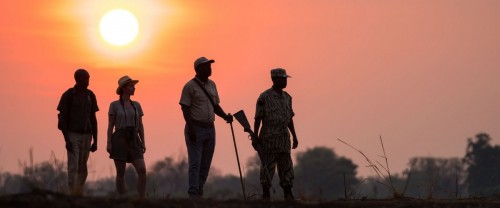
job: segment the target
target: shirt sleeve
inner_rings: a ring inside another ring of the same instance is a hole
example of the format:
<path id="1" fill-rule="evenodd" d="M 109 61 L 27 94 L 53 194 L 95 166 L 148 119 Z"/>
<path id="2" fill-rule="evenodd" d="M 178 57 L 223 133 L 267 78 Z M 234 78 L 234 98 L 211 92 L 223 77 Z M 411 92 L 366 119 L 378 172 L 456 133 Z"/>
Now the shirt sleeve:
<path id="1" fill-rule="evenodd" d="M 136 106 L 137 112 L 138 110 L 138 115 L 140 116 L 144 116 L 144 114 L 141 106 L 139 102 L 135 101 L 134 102 Z"/>
<path id="2" fill-rule="evenodd" d="M 191 88 L 188 82 L 183 88 L 179 104 L 183 105 L 190 106 L 192 101 L 191 100 L 191 96 L 190 91 L 191 93 Z"/>
<path id="3" fill-rule="evenodd" d="M 98 108 L 96 96 L 91 90 L 92 105 L 92 112 L 96 112 L 99 111 L 99 106 Z"/>
<path id="4" fill-rule="evenodd" d="M 265 115 L 265 101 L 263 96 L 262 95 L 257 99 L 255 115 L 255 119 L 259 118 L 263 118 Z"/>
<path id="5" fill-rule="evenodd" d="M 63 112 L 67 111 L 68 107 L 68 93 L 64 92 L 66 93 L 63 93 L 61 97 L 58 105 L 57 108 L 58 111 Z"/>
<path id="6" fill-rule="evenodd" d="M 110 105 L 108 115 L 116 115 L 116 109 L 114 103 L 116 102 L 112 102 Z"/>
<path id="7" fill-rule="evenodd" d="M 217 89 L 214 81 L 213 83 L 212 81 L 213 85 L 215 94 L 214 99 L 214 101 L 216 105 L 220 104 L 220 100 Z"/>

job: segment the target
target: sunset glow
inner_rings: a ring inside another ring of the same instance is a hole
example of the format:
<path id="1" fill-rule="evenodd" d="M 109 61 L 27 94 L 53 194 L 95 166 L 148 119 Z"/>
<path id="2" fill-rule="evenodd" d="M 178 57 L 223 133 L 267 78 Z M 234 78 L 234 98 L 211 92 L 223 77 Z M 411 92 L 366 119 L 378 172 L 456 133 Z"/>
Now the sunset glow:
<path id="1" fill-rule="evenodd" d="M 129 11 L 120 9 L 116 9 L 108 12 L 103 16 L 100 22 L 99 29 L 101 35 L 104 40 L 110 44 L 117 46 L 121 46 L 126 45 L 132 42 L 137 36 L 139 32 L 139 24 L 136 17 L 131 13 Z"/>
<path id="2" fill-rule="evenodd" d="M 108 113 L 110 103 L 120 98 L 116 95 L 117 80 L 125 74 L 139 80 L 133 97 L 143 108 L 148 149 L 144 157 L 148 165 L 168 157 L 187 158 L 184 134 L 185 123 L 179 102 L 183 85 L 194 76 L 193 61 L 202 55 L 215 60 L 211 78 L 216 84 L 223 108 L 228 114 L 243 110 L 252 124 L 258 95 L 272 86 L 269 69 L 283 67 L 291 75 L 286 90 L 293 97 L 294 121 L 300 147 L 292 151 L 293 155 L 317 146 L 332 148 L 340 156 L 352 159 L 359 166 L 358 173 L 364 176 L 373 174 L 362 157 L 337 139 L 342 139 L 373 158 L 380 158 L 380 134 L 390 159 L 391 171 L 400 172 L 406 168 L 410 158 L 417 156 L 442 157 L 463 157 L 467 139 L 480 132 L 491 134 L 493 144 L 500 144 L 500 60 L 500 1 L 488 0 L 398 1 L 350 1 L 340 0 L 318 1 L 285 0 L 240 2 L 229 0 L 204 1 L 156 0 L 139 1 L 135 0 L 104 1 L 100 0 L 72 1 L 21 1 L 1 1 L 0 64 L 4 81 L 0 94 L 5 100 L 0 106 L 3 122 L 0 129 L 4 136 L 0 140 L 0 171 L 22 172 L 19 163 L 30 160 L 28 150 L 33 147 L 34 163 L 56 158 L 65 161 L 66 151 L 62 134 L 57 128 L 57 106 L 62 93 L 75 84 L 73 73 L 77 68 L 85 68 L 90 74 L 90 89 L 96 94 L 99 108 L 97 114 L 99 131 L 98 150 L 91 154 L 90 180 L 113 176 L 115 167 L 106 150 Z M 230 125 L 216 118 L 217 142 L 212 167 L 222 174 L 238 174 Z M 255 154 L 247 135 L 239 125 L 233 124 L 242 165 Z"/>

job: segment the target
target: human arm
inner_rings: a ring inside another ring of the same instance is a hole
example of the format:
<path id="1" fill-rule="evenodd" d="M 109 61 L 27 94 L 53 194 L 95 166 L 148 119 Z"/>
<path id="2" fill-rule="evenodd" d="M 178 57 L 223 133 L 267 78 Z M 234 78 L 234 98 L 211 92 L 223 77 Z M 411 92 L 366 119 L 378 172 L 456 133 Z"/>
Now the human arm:
<path id="1" fill-rule="evenodd" d="M 296 149 L 298 146 L 298 141 L 295 130 L 294 125 L 293 118 L 291 118 L 289 123 L 288 127 L 292 135 L 293 139 L 293 144 L 292 149 Z"/>
<path id="2" fill-rule="evenodd" d="M 233 121 L 233 116 L 230 114 L 226 114 L 223 109 L 222 109 L 220 105 L 215 105 L 214 108 L 214 113 L 225 120 L 228 123 L 232 123 Z"/>
<path id="3" fill-rule="evenodd" d="M 108 153 L 111 153 L 112 149 L 112 138 L 113 130 L 115 123 L 115 115 L 110 114 L 108 117 L 108 121 L 107 138 L 107 147 L 106 149 Z"/>
<path id="4" fill-rule="evenodd" d="M 69 140 L 68 131 L 66 130 L 61 130 L 64 138 L 65 140 L 65 147 L 67 151 L 71 152 L 73 151 L 73 147 L 71 141 Z"/>
<path id="5" fill-rule="evenodd" d="M 91 146 L 90 151 L 94 152 L 97 150 L 98 138 L 98 127 L 97 123 L 96 112 L 99 111 L 99 108 L 97 104 L 97 99 L 94 93 L 90 90 L 87 91 L 89 92 L 91 99 L 92 103 L 91 110 L 91 114 L 90 121 L 92 133 L 93 142 Z"/>
<path id="6" fill-rule="evenodd" d="M 260 132 L 259 134 L 262 121 L 265 115 L 265 103 L 264 99 L 265 99 L 262 95 L 257 99 L 255 115 L 254 120 L 254 132 L 255 138 L 252 142 L 252 145 L 257 151 L 256 146 L 260 144 L 261 142 L 261 138 L 259 138 Z"/>
<path id="7" fill-rule="evenodd" d="M 69 139 L 68 125 L 69 119 L 70 97 L 69 95 L 66 91 L 61 97 L 57 109 L 59 111 L 58 118 L 58 127 L 61 131 L 63 135 L 63 137 L 65 141 L 65 147 L 67 151 L 71 152 L 73 149 L 71 142 Z"/>
<path id="8" fill-rule="evenodd" d="M 97 142 L 98 128 L 97 123 L 96 112 L 93 112 L 91 116 L 91 121 L 93 142 L 90 149 L 91 152 L 95 152 L 97 149 Z"/>
<path id="9" fill-rule="evenodd" d="M 142 141 L 143 154 L 144 153 L 146 152 L 145 137 L 144 131 L 144 127 L 142 119 L 142 116 L 139 116 L 138 121 L 138 132 L 140 137 Z"/>
<path id="10" fill-rule="evenodd" d="M 256 117 L 254 123 L 254 133 L 255 135 L 259 135 L 259 132 L 261 124 L 262 119 L 260 117 Z"/>
<path id="11" fill-rule="evenodd" d="M 196 136 L 193 129 L 192 119 L 190 114 L 190 110 L 189 106 L 182 104 L 181 103 L 181 107 L 183 114 L 184 119 L 188 128 L 189 134 L 189 138 L 190 142 L 194 143 L 196 140 Z"/>
<path id="12" fill-rule="evenodd" d="M 259 135 L 259 132 L 261 124 L 262 119 L 260 117 L 256 117 L 254 123 L 254 129 L 255 131 L 253 135 L 254 135 L 254 138 L 252 138 L 252 145 L 255 150 L 258 151 L 258 146 L 260 145 L 261 141 L 258 135 Z"/>

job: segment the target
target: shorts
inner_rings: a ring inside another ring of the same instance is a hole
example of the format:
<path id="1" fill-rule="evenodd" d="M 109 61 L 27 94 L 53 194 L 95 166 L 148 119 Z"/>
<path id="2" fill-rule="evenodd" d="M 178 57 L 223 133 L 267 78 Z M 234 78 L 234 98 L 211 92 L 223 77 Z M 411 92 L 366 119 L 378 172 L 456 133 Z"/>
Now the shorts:
<path id="1" fill-rule="evenodd" d="M 136 130 L 131 131 L 126 129 L 120 129 L 113 132 L 111 140 L 112 148 L 109 158 L 116 160 L 126 161 L 124 162 L 130 163 L 138 159 L 144 159 L 143 152 L 142 143 Z"/>

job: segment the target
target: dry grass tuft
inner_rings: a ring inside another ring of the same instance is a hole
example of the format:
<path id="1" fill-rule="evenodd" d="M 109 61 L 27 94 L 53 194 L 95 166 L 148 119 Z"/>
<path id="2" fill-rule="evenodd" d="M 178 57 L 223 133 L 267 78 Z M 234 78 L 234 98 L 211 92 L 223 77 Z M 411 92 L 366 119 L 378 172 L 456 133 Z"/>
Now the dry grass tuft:
<path id="1" fill-rule="evenodd" d="M 387 154 L 386 153 L 381 135 L 380 137 L 380 141 L 383 153 L 383 155 L 378 156 L 385 160 L 385 166 L 378 161 L 373 162 L 373 161 L 360 150 L 354 147 L 348 143 L 340 139 L 336 139 L 339 141 L 343 143 L 351 148 L 355 150 L 363 156 L 368 163 L 367 167 L 368 167 L 372 168 L 375 172 L 377 177 L 376 181 L 389 189 L 393 193 L 393 197 L 397 199 L 400 198 L 404 198 L 403 194 L 396 189 L 392 180 L 392 177 L 390 171 Z"/>

